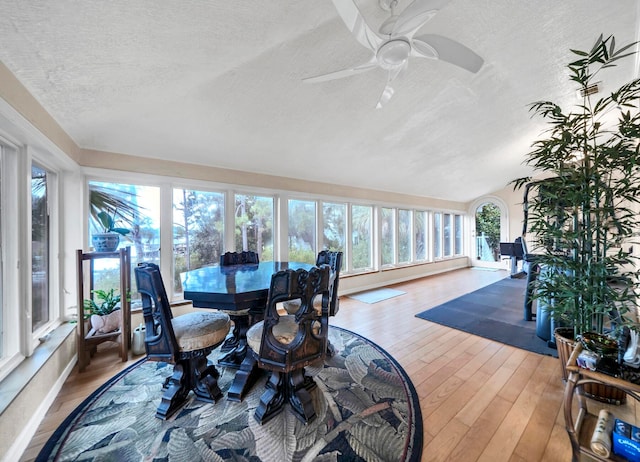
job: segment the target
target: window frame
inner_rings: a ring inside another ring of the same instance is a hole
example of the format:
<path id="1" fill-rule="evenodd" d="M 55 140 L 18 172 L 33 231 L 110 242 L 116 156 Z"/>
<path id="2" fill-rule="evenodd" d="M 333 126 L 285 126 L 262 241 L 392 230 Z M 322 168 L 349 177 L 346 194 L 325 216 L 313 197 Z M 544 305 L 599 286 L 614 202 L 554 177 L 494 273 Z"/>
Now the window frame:
<path id="1" fill-rule="evenodd" d="M 453 253 L 454 257 L 458 257 L 464 255 L 465 251 L 465 218 L 463 214 L 459 213 L 453 214 L 454 230 L 454 240 Z M 460 236 L 458 236 L 458 231 L 460 231 Z M 459 244 L 459 252 L 458 249 L 458 242 Z"/>
<path id="2" fill-rule="evenodd" d="M 31 315 L 25 329 L 29 329 L 30 340 L 25 331 L 25 339 L 28 343 L 25 348 L 28 357 L 32 354 L 34 350 L 40 343 L 40 338 L 62 323 L 63 318 L 62 307 L 62 291 L 58 289 L 62 287 L 60 275 L 63 271 L 62 263 L 59 257 L 61 248 L 60 215 L 60 181 L 59 181 L 61 169 L 43 155 L 27 145 L 26 150 L 28 154 L 25 159 L 28 163 L 25 167 L 29 173 L 29 181 L 28 188 L 31 189 L 30 179 L 31 175 L 31 166 L 34 164 L 47 171 L 47 206 L 49 217 L 49 247 L 48 278 L 49 320 L 34 331 L 31 331 Z M 31 284 L 32 278 L 31 264 L 26 270 L 27 274 L 24 280 L 24 284 Z M 31 218 L 32 214 L 30 202 L 27 217 L 29 235 L 32 227 Z M 30 239 L 26 249 L 28 257 L 27 261 L 32 262 L 31 241 Z M 26 298 L 31 306 L 32 300 L 32 294 L 30 289 L 29 294 Z M 31 193 L 27 199 L 31 202 Z"/>
<path id="3" fill-rule="evenodd" d="M 378 257 L 379 265 L 381 269 L 396 267 L 398 261 L 397 228 L 397 208 L 389 206 L 377 206 L 379 227 L 378 236 L 379 236 L 378 243 L 380 251 Z M 391 261 L 383 261 L 385 242 L 383 241 L 385 238 L 383 228 L 387 217 L 384 217 L 385 210 L 388 210 L 389 230 L 388 229 L 389 236 L 385 236 L 391 241 L 385 244 L 390 246 L 390 253 Z"/>
<path id="4" fill-rule="evenodd" d="M 377 231 L 377 213 L 375 204 L 359 202 L 348 202 L 347 211 L 347 256 L 345 268 L 347 274 L 363 274 L 376 271 L 378 266 L 377 262 L 379 258 L 377 257 L 379 245 L 377 243 L 378 232 Z M 370 257 L 369 262 L 369 266 L 356 269 L 353 265 L 354 250 L 353 252 L 353 207 L 365 207 L 370 209 L 369 220 L 369 253 Z"/>
<path id="5" fill-rule="evenodd" d="M 171 211 L 170 215 L 171 226 L 170 231 L 164 234 L 169 234 L 170 246 L 172 250 L 171 261 L 170 260 L 171 271 L 165 274 L 171 274 L 171 291 L 167 293 L 171 301 L 179 298 L 183 292 L 175 289 L 173 282 L 176 277 L 175 257 L 173 257 L 174 241 L 174 227 L 175 223 L 173 218 L 174 212 L 173 206 L 174 202 L 174 194 L 176 190 L 180 190 L 195 191 L 199 193 L 213 194 L 217 194 L 221 195 L 221 202 L 223 206 L 222 221 L 223 219 L 222 244 L 221 254 L 225 251 L 227 240 L 227 236 L 229 232 L 228 219 L 229 214 L 228 209 L 229 199 L 228 201 L 229 192 L 221 189 L 208 187 L 208 188 L 185 186 L 181 184 L 172 184 L 169 186 L 171 198 Z M 162 186 L 160 186 L 160 242 L 163 243 L 162 221 L 163 211 L 162 207 L 163 199 L 162 201 L 163 193 Z M 160 250 L 160 261 L 162 262 L 163 256 Z"/>
<path id="6" fill-rule="evenodd" d="M 421 264 L 431 262 L 431 237 L 432 233 L 431 224 L 431 212 L 423 209 L 413 209 L 413 225 L 412 229 L 413 247 L 413 259 L 417 264 Z M 422 215 L 424 219 L 423 222 L 423 230 L 424 236 L 422 244 L 424 248 L 424 258 L 418 258 L 417 252 L 418 248 L 416 233 L 417 228 L 416 223 L 418 215 Z"/>
<path id="7" fill-rule="evenodd" d="M 349 225 L 347 221 L 348 217 L 348 203 L 341 201 L 321 200 L 319 204 L 319 222 L 318 227 L 321 232 L 319 239 L 319 244 L 318 248 L 322 250 L 329 250 L 325 244 L 325 233 L 326 229 L 325 222 L 325 205 L 338 206 L 342 208 L 342 213 L 344 221 L 343 225 L 344 227 L 344 231 L 342 237 L 342 248 L 340 249 L 344 255 L 343 261 L 346 257 L 348 237 L 349 233 L 348 234 Z"/>
<path id="8" fill-rule="evenodd" d="M 314 264 L 315 262 L 315 255 L 317 255 L 319 247 L 321 249 L 321 240 L 319 231 L 321 228 L 322 218 L 320 210 L 321 206 L 321 201 L 316 198 L 311 198 L 295 195 L 290 195 L 281 200 L 286 200 L 286 206 L 282 208 L 283 214 L 286 212 L 287 220 L 287 225 L 285 229 L 281 224 L 282 233 L 286 240 L 286 246 L 283 246 L 283 256 L 284 260 L 289 260 L 290 245 L 289 241 L 290 231 L 290 219 L 289 221 L 291 203 L 292 201 L 313 203 L 314 208 L 314 227 L 312 231 L 313 235 L 312 240 L 312 244 L 313 248 L 311 250 L 314 256 L 309 263 Z"/>
<path id="9" fill-rule="evenodd" d="M 415 256 L 415 251 L 414 218 L 414 212 L 411 208 L 399 207 L 396 210 L 396 264 L 400 266 L 410 265 L 417 263 Z M 405 238 L 408 240 L 408 260 L 401 260 L 400 250 L 401 248 L 401 240 L 403 236 L 401 232 L 401 215 L 405 211 L 408 215 L 408 227 Z"/>
<path id="10" fill-rule="evenodd" d="M 0 356 L 0 380 L 5 376 L 26 357 L 23 327 L 26 323 L 21 318 L 21 310 L 11 308 L 20 306 L 20 298 L 22 275 L 26 271 L 5 271 L 5 268 L 20 268 L 19 262 L 21 258 L 22 246 L 15 243 L 20 241 L 22 215 L 20 211 L 25 209 L 26 198 L 18 192 L 23 189 L 20 185 L 19 179 L 22 175 L 16 174 L 23 168 L 24 160 L 20 160 L 20 150 L 17 145 L 0 135 L 0 174 L 3 175 L 0 181 L 0 207 L 4 218 L 0 222 L 0 266 L 0 276 L 2 280 L 2 292 L 0 300 L 0 306 L 3 318 L 2 322 L 3 326 L 2 335 L 0 339 L 2 343 L 2 352 Z M 16 325 L 20 328 L 11 328 Z"/>
<path id="11" fill-rule="evenodd" d="M 62 243 L 60 198 L 62 194 L 60 177 L 67 166 L 58 154 L 20 142 L 0 131 L 0 200 L 4 218 L 0 223 L 1 268 L 0 273 L 2 292 L 0 303 L 2 314 L 2 350 L 0 358 L 0 381 L 27 357 L 32 355 L 42 338 L 66 320 L 63 305 L 62 275 L 65 269 L 60 256 Z M 32 311 L 17 308 L 23 306 L 32 307 L 32 289 L 33 273 L 31 264 L 32 258 L 32 166 L 43 169 L 47 176 L 47 190 L 46 205 L 48 225 L 48 252 L 47 273 L 48 319 L 34 330 L 32 326 Z M 9 268 L 18 268 L 18 271 L 8 271 Z"/>
<path id="12" fill-rule="evenodd" d="M 237 196 L 254 196 L 264 198 L 270 198 L 272 202 L 272 219 L 273 221 L 271 230 L 272 236 L 272 252 L 274 259 L 277 254 L 278 247 L 277 228 L 277 221 L 278 199 L 276 194 L 270 193 L 251 191 L 249 192 L 241 190 L 233 190 L 228 194 L 232 196 L 230 202 L 234 205 L 229 212 L 231 219 L 232 230 L 230 235 L 231 239 L 228 240 L 231 241 L 230 247 L 226 245 L 227 241 L 226 237 L 227 233 L 225 229 L 225 249 L 227 248 L 232 251 L 242 251 L 243 249 L 237 247 L 235 241 L 236 219 L 235 208 Z M 226 226 L 227 220 L 225 216 L 225 228 Z"/>

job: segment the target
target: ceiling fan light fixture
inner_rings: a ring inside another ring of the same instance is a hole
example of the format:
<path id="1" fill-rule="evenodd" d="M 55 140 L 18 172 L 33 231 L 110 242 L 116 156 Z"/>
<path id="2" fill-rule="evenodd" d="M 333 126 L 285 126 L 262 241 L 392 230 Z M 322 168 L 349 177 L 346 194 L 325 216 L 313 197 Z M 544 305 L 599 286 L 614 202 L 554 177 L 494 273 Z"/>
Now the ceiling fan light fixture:
<path id="1" fill-rule="evenodd" d="M 395 40 L 391 40 L 381 45 L 376 54 L 376 58 L 381 68 L 388 70 L 396 68 L 406 62 L 411 51 L 411 46 L 405 39 L 396 39 Z"/>

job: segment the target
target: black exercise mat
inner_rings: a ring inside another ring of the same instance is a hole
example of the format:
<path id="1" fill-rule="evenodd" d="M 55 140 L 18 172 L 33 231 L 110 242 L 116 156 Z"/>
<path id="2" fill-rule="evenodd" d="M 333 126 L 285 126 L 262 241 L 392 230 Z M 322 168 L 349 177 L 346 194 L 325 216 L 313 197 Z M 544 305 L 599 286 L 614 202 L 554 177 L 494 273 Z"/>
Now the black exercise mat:
<path id="1" fill-rule="evenodd" d="M 526 279 L 505 278 L 495 283 L 420 313 L 416 317 L 440 324 L 533 352 L 557 357 L 557 351 L 547 346 L 547 342 L 536 336 L 536 321 L 525 321 L 523 308 L 526 285 Z"/>

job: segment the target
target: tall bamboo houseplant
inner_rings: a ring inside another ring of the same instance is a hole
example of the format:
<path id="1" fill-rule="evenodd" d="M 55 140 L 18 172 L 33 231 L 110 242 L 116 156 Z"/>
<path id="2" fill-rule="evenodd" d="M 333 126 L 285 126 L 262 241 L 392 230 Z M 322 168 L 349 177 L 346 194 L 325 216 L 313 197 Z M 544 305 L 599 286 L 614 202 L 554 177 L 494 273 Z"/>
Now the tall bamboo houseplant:
<path id="1" fill-rule="evenodd" d="M 632 251 L 639 224 L 638 204 L 640 200 L 640 117 L 638 113 L 638 98 L 640 94 L 640 79 L 636 79 L 605 96 L 593 94 L 591 90 L 601 76 L 601 71 L 615 66 L 621 60 L 635 54 L 635 43 L 616 48 L 615 38 L 600 36 L 590 51 L 571 50 L 576 59 L 568 65 L 571 80 L 576 83 L 582 100 L 569 110 L 549 101 L 534 102 L 530 108 L 534 115 L 542 118 L 549 124 L 543 138 L 535 142 L 527 156 L 527 164 L 533 167 L 536 179 L 522 178 L 514 182 L 517 187 L 530 189 L 528 199 L 525 203 L 525 217 L 529 237 L 543 271 L 537 283 L 537 297 L 550 301 L 551 315 L 559 325 L 573 326 L 576 336 L 588 331 L 603 333 L 607 328 L 612 314 L 621 314 L 623 323 L 635 326 L 637 298 L 634 288 L 639 274 Z"/>

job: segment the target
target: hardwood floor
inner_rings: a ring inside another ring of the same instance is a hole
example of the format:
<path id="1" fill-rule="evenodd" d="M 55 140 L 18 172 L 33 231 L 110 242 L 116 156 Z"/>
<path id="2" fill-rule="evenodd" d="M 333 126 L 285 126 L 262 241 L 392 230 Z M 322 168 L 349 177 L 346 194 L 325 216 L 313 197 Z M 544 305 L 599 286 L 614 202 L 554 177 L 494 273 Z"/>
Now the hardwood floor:
<path id="1" fill-rule="evenodd" d="M 571 448 L 564 426 L 562 407 L 563 384 L 558 359 L 532 353 L 416 318 L 414 314 L 508 276 L 505 271 L 487 271 L 464 269 L 392 286 L 407 294 L 373 304 L 366 304 L 344 296 L 340 300 L 340 312 L 330 322 L 371 339 L 396 358 L 409 375 L 419 394 L 424 425 L 423 461 L 571 461 Z M 74 370 L 46 416 L 21 460 L 32 461 L 55 429 L 82 400 L 113 375 L 139 358 L 123 363 L 119 361 L 116 348 L 95 355 L 85 372 L 81 374 Z"/>

